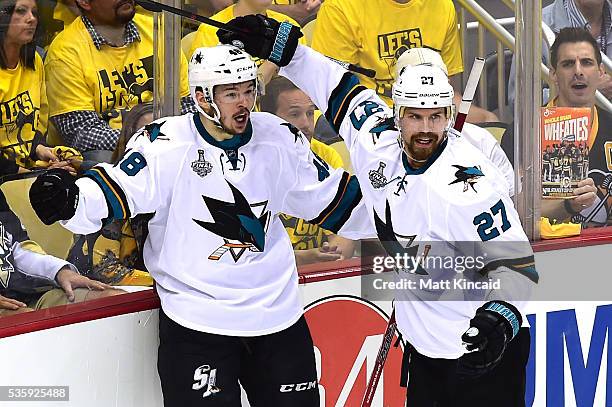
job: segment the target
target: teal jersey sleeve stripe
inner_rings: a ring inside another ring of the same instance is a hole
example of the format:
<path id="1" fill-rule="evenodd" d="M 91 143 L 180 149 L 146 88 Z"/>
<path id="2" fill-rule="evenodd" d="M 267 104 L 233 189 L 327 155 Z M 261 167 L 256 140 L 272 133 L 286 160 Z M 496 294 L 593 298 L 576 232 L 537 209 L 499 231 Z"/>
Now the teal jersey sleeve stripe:
<path id="1" fill-rule="evenodd" d="M 509 259 L 504 259 L 496 260 L 486 264 L 480 271 L 480 275 L 486 276 L 491 271 L 503 266 L 524 275 L 531 280 L 536 283 L 539 281 L 539 276 L 536 269 L 535 264 L 534 256 L 528 256 L 528 257 Z"/>
<path id="2" fill-rule="evenodd" d="M 113 219 L 126 219 L 130 218 L 130 213 L 126 198 L 124 193 L 117 183 L 112 180 L 103 168 L 96 167 L 85 172 L 84 176 L 90 178 L 99 185 L 105 196 L 108 207 L 109 216 L 105 221 Z"/>
<path id="3" fill-rule="evenodd" d="M 358 205 L 362 198 L 362 195 L 358 180 L 354 175 L 349 177 L 347 173 L 347 177 L 340 183 L 338 193 L 330 205 L 322 211 L 323 212 L 309 223 L 318 224 L 323 228 L 332 232 L 337 233 L 340 228 L 344 225 L 349 218 L 354 208 Z"/>
<path id="4" fill-rule="evenodd" d="M 338 132 L 342 122 L 347 113 L 351 100 L 359 93 L 367 88 L 361 85 L 357 77 L 349 72 L 345 73 L 337 87 L 332 92 L 328 101 L 328 107 L 325 116 L 328 121 L 337 132 Z"/>

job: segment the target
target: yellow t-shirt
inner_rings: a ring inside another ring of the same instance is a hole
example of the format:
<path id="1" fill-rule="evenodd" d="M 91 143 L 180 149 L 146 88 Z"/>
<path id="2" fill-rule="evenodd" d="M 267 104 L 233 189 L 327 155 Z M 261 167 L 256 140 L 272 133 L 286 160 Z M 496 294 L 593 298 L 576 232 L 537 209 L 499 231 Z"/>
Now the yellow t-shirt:
<path id="1" fill-rule="evenodd" d="M 312 48 L 328 56 L 365 67 L 376 70 L 376 79 L 359 76 L 360 81 L 366 86 L 375 90 L 391 106 L 391 89 L 394 78 L 396 61 L 403 48 L 426 47 L 439 51 L 448 69 L 449 76 L 463 71 L 463 66 L 454 5 L 451 0 L 411 0 L 404 5 L 392 0 L 326 0 L 319 10 L 312 43 Z"/>
<path id="2" fill-rule="evenodd" d="M 112 47 L 105 44 L 98 51 L 81 18 L 78 18 L 55 38 L 49 49 L 45 62 L 45 69 L 50 117 L 73 111 L 95 111 L 114 129 L 121 129 L 122 113 L 128 111 L 137 104 L 151 101 L 153 96 L 153 69 L 154 65 L 153 46 L 153 21 L 151 16 L 137 13 L 133 20 L 137 27 L 141 40 L 121 47 Z M 180 70 L 180 97 L 189 96 L 186 59 L 182 55 Z"/>
<path id="3" fill-rule="evenodd" d="M 320 247 L 324 241 L 324 237 L 333 234 L 317 225 L 310 224 L 306 220 L 297 218 L 284 214 L 280 214 L 280 218 L 291 240 L 294 250 L 302 250 L 316 248 Z M 343 162 L 341 157 L 335 150 L 323 143 L 313 138 L 311 140 L 311 150 L 333 168 L 339 168 L 343 167 Z"/>
<path id="4" fill-rule="evenodd" d="M 42 60 L 39 54 L 35 53 L 34 70 L 24 67 L 20 61 L 15 69 L 0 69 L 0 148 L 5 156 L 23 167 L 30 167 L 33 163 L 29 156 L 35 135 L 44 136 L 47 130 L 48 110 L 47 100 L 44 83 L 45 74 Z"/>
<path id="5" fill-rule="evenodd" d="M 218 38 L 216 34 L 218 28 L 205 24 L 201 24 L 196 32 L 196 34 L 191 44 L 190 51 L 187 56 L 189 59 L 196 49 L 200 47 L 211 47 L 219 44 Z M 234 18 L 234 9 L 235 5 L 231 5 L 220 11 L 211 17 L 214 20 L 219 21 L 224 23 L 228 22 Z M 267 10 L 265 15 L 280 22 L 286 21 L 294 25 L 299 27 L 299 24 L 293 19 L 283 14 L 271 10 Z M 303 36 L 299 41 L 300 43 L 305 45 L 305 39 Z"/>
<path id="6" fill-rule="evenodd" d="M 64 23 L 64 28 L 71 24 L 79 15 L 75 5 L 68 5 L 65 1 L 59 0 L 56 5 L 53 12 L 53 19 L 61 21 Z"/>

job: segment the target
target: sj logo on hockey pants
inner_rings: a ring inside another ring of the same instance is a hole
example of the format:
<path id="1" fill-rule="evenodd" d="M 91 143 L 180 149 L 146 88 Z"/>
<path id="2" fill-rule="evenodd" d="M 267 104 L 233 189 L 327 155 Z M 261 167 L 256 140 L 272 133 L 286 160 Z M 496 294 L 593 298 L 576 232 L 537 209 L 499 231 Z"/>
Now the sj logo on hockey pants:
<path id="1" fill-rule="evenodd" d="M 192 384 L 192 389 L 197 391 L 205 389 L 202 397 L 205 398 L 209 396 L 219 392 L 221 390 L 215 385 L 216 379 L 216 375 L 217 369 L 213 369 L 208 365 L 203 365 L 195 369 L 194 376 L 195 383 Z"/>
<path id="2" fill-rule="evenodd" d="M 295 384 L 284 384 L 280 386 L 280 392 L 290 392 L 297 391 L 295 392 L 310 390 L 316 388 L 317 384 L 316 380 L 314 381 Z"/>

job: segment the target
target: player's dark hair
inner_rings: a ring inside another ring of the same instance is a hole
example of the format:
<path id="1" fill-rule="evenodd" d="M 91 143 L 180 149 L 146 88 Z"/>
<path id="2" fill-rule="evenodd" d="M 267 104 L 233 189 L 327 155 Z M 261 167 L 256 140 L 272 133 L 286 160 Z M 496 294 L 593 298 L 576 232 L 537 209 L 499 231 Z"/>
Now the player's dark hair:
<path id="1" fill-rule="evenodd" d="M 16 6 L 16 0 L 9 0 L 7 1 L 0 1 L 0 68 L 7 69 L 8 65 L 7 57 L 4 50 L 4 44 L 7 32 L 10 26 L 10 22 Z M 29 43 L 22 46 L 19 53 L 19 59 L 22 65 L 33 70 L 35 69 L 35 60 L 36 44 L 35 42 L 39 35 L 40 23 L 37 14 L 37 27 L 32 41 Z"/>
<path id="2" fill-rule="evenodd" d="M 556 69 L 558 61 L 558 54 L 560 46 L 565 43 L 588 42 L 593 48 L 596 60 L 599 66 L 602 62 L 602 58 L 599 47 L 597 42 L 590 32 L 584 28 L 567 27 L 560 30 L 550 50 L 551 67 Z"/>
<path id="3" fill-rule="evenodd" d="M 278 98 L 281 93 L 286 91 L 290 91 L 300 89 L 290 81 L 284 77 L 279 76 L 272 79 L 265 88 L 265 94 L 260 99 L 260 103 L 261 111 L 272 113 L 274 114 L 278 108 Z"/>

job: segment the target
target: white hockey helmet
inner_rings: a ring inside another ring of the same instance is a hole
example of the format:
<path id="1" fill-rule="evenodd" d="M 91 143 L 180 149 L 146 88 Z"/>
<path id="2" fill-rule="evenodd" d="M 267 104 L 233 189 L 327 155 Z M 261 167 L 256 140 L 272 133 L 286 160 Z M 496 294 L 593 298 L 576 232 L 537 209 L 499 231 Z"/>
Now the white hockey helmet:
<path id="1" fill-rule="evenodd" d="M 220 111 L 213 98 L 214 87 L 218 85 L 239 83 L 254 80 L 257 90 L 257 66 L 248 53 L 232 45 L 219 45 L 212 47 L 202 47 L 195 50 L 189 62 L 188 77 L 191 96 L 195 103 L 197 110 L 211 120 L 220 126 Z M 213 111 L 212 117 L 199 106 L 195 96 L 196 89 L 202 91 L 206 102 L 211 104 Z M 255 106 L 255 101 L 251 109 Z"/>
<path id="2" fill-rule="evenodd" d="M 408 49 L 401 54 L 397 59 L 396 66 L 396 77 L 397 77 L 402 68 L 409 65 L 412 66 L 424 64 L 430 64 L 443 70 L 448 77 L 448 71 L 447 67 L 439 53 L 429 48 L 421 48 L 417 47 Z"/>
<path id="3" fill-rule="evenodd" d="M 393 85 L 392 90 L 392 98 L 394 105 L 394 112 L 396 123 L 399 127 L 399 120 L 403 115 L 403 111 L 405 107 L 416 108 L 445 108 L 446 115 L 448 119 L 446 129 L 451 128 L 454 120 L 454 105 L 453 103 L 454 91 L 450 84 L 447 76 L 441 68 L 428 64 L 414 65 L 407 65 L 401 68 Z"/>

